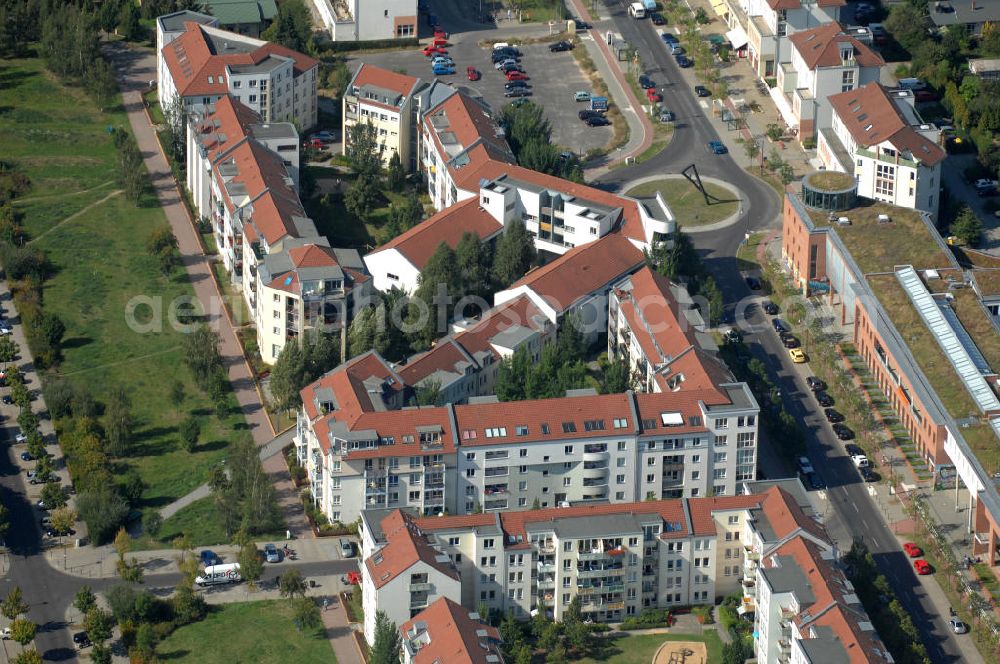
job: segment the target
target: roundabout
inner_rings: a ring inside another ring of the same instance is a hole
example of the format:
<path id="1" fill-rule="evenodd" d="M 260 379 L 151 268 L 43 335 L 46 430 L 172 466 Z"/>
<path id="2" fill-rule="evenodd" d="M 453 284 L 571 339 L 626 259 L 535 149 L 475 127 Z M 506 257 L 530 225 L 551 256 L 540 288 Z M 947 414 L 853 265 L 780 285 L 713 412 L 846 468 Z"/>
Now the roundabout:
<path id="1" fill-rule="evenodd" d="M 721 229 L 738 222 L 742 217 L 744 196 L 740 190 L 716 178 L 701 176 L 701 180 L 709 199 L 707 203 L 705 197 L 694 184 L 682 175 L 657 175 L 642 178 L 626 183 L 622 188 L 625 195 L 638 199 L 654 199 L 658 192 L 663 198 L 676 218 L 678 225 L 686 232 L 697 232 Z"/>

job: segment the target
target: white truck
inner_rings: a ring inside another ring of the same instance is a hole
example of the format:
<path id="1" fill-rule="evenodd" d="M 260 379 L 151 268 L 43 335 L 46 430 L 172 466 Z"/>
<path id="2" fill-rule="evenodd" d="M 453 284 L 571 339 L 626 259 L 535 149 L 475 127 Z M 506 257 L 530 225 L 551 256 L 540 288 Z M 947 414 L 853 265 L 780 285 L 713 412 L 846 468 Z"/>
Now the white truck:
<path id="1" fill-rule="evenodd" d="M 236 583 L 242 580 L 239 563 L 230 563 L 226 564 L 222 564 L 206 566 L 203 573 L 195 578 L 195 582 L 198 586 L 203 587 L 213 585 Z"/>
<path id="2" fill-rule="evenodd" d="M 646 17 L 646 10 L 642 2 L 632 2 L 629 7 L 628 10 L 629 15 L 636 19 L 641 19 Z"/>

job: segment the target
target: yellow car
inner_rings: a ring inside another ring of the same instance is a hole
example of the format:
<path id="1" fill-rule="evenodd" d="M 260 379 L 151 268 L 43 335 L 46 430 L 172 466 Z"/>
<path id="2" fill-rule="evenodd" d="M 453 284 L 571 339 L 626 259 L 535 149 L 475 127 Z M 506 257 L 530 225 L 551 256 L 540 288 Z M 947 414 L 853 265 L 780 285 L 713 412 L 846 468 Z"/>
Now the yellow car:
<path id="1" fill-rule="evenodd" d="M 803 363 L 807 362 L 807 357 L 801 348 L 794 348 L 789 350 L 789 354 L 791 358 L 794 363 Z"/>

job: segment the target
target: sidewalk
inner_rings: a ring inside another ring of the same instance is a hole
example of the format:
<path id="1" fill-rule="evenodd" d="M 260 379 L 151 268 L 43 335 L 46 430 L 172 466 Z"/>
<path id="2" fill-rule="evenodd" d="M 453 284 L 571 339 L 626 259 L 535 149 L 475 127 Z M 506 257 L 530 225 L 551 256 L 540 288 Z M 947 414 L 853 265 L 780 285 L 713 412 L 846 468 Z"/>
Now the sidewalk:
<path id="1" fill-rule="evenodd" d="M 171 171 L 146 113 L 141 93 L 155 76 L 155 53 L 151 50 L 111 43 L 107 45 L 112 62 L 120 76 L 123 104 L 150 177 L 150 181 L 178 243 L 178 250 L 197 298 L 206 314 L 207 323 L 219 333 L 221 354 L 231 385 L 254 440 L 260 446 L 266 445 L 275 435 L 260 399 L 255 383 L 232 324 L 224 313 L 223 298 L 212 275 L 211 260 L 203 254 L 198 235 L 185 207 L 178 183 L 174 181 Z M 288 474 L 283 461 L 276 463 L 273 458 L 265 462 L 265 469 L 278 489 L 280 505 L 288 527 L 300 538 L 310 533 L 295 491 L 290 492 L 284 482 Z"/>

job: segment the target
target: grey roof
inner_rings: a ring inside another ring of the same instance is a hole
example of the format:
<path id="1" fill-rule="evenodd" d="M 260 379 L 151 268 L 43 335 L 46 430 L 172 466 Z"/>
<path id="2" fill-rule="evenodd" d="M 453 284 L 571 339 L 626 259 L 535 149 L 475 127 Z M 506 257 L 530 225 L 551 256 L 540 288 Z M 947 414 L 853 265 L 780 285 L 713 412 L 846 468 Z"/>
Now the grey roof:
<path id="1" fill-rule="evenodd" d="M 202 0 L 206 10 L 216 17 L 221 25 L 233 25 L 259 23 L 272 20 L 277 14 L 277 8 L 275 0 Z"/>
<path id="2" fill-rule="evenodd" d="M 830 627 L 819 625 L 814 625 L 809 628 L 816 633 L 810 638 L 803 638 L 799 640 L 799 645 L 805 653 L 810 664 L 849 664 L 851 660 L 843 644 Z"/>
<path id="3" fill-rule="evenodd" d="M 810 582 L 793 556 L 776 556 L 777 566 L 760 568 L 760 572 L 766 579 L 773 593 L 793 593 L 799 605 L 806 608 L 816 601 Z"/>
<path id="4" fill-rule="evenodd" d="M 233 33 L 227 32 L 223 34 L 217 34 L 212 31 L 202 30 L 212 52 L 217 55 L 221 55 L 243 53 L 248 53 L 254 51 L 259 48 L 259 40 L 248 41 L 246 37 Z"/>
<path id="5" fill-rule="evenodd" d="M 182 32 L 185 30 L 184 25 L 187 22 L 195 22 L 204 25 L 214 26 L 218 24 L 218 20 L 213 16 L 188 10 L 183 10 L 161 16 L 157 19 L 164 31 L 171 32 Z"/>
<path id="6" fill-rule="evenodd" d="M 415 96 L 417 100 L 419 108 L 427 112 L 457 93 L 456 89 L 449 85 L 437 79 L 419 91 Z"/>
<path id="7" fill-rule="evenodd" d="M 404 508 L 392 508 L 366 509 L 361 512 L 361 517 L 366 524 L 367 528 L 375 542 L 380 543 L 385 543 L 386 539 L 381 527 L 381 522 L 389 515 L 398 510 L 408 514 L 416 518 L 419 517 L 417 511 L 411 508 L 402 507 Z"/>
<path id="8" fill-rule="evenodd" d="M 514 325 L 495 334 L 490 340 L 491 343 L 504 348 L 517 348 L 523 342 L 531 337 L 535 332 L 533 329 L 518 325 Z"/>
<path id="9" fill-rule="evenodd" d="M 806 515 L 812 517 L 816 517 L 816 510 L 810 499 L 810 495 L 798 477 L 791 477 L 787 478 L 745 481 L 742 485 L 742 494 L 761 494 L 773 487 L 779 487 L 789 494 Z"/>
<path id="10" fill-rule="evenodd" d="M 1000 20 L 1000 0 L 961 0 L 949 1 L 944 0 L 932 3 L 928 9 L 932 22 L 938 26 L 977 24 Z"/>
<path id="11" fill-rule="evenodd" d="M 298 138 L 298 133 L 295 127 L 292 123 L 278 122 L 273 123 L 263 123 L 250 125 L 248 128 L 253 137 L 259 140 L 263 140 L 277 138 Z"/>
<path id="12" fill-rule="evenodd" d="M 643 528 L 633 514 L 614 514 L 582 517 L 554 518 L 553 523 L 553 529 L 560 539 L 578 539 L 590 537 L 602 538 L 641 533 Z"/>
<path id="13" fill-rule="evenodd" d="M 746 383 L 730 383 L 720 384 L 718 387 L 726 392 L 730 404 L 709 405 L 705 406 L 706 411 L 710 413 L 723 413 L 729 411 L 760 410 L 759 405 Z"/>
<path id="14" fill-rule="evenodd" d="M 257 64 L 230 64 L 229 68 L 234 75 L 256 74 L 269 72 L 283 65 L 288 60 L 282 56 L 272 54 L 262 60 Z"/>
<path id="15" fill-rule="evenodd" d="M 365 84 L 357 88 L 358 92 L 357 97 L 364 99 L 370 99 L 377 102 L 392 106 L 398 106 L 405 95 L 402 95 L 396 91 L 369 84 Z"/>
<path id="16" fill-rule="evenodd" d="M 362 271 L 366 270 L 364 262 L 359 253 L 356 249 L 342 248 L 333 248 L 334 255 L 337 261 L 342 267 Z"/>

